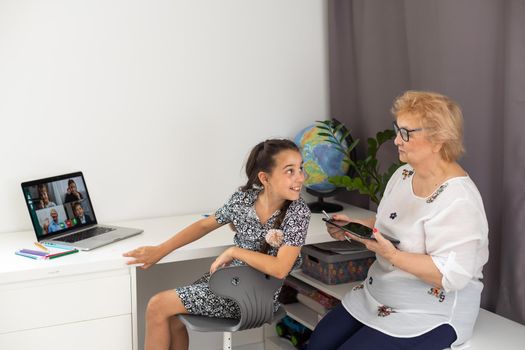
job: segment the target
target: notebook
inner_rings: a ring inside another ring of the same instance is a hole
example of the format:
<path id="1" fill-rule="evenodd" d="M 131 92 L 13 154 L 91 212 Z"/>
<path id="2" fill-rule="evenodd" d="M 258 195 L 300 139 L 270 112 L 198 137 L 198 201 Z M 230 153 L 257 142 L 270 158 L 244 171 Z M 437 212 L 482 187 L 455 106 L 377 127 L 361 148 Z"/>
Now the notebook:
<path id="1" fill-rule="evenodd" d="M 141 233 L 144 230 L 138 229 L 98 224 L 95 213 L 82 172 L 76 172 L 42 179 L 24 182 L 21 184 L 23 193 L 38 242 L 70 246 L 82 250 L 91 250 Z"/>

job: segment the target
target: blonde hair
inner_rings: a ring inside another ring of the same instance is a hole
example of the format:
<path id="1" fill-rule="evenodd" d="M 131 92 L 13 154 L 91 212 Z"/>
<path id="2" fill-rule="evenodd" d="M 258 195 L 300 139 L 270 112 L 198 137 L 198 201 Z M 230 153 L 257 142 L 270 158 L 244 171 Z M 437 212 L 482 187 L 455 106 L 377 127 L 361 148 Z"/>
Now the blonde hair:
<path id="1" fill-rule="evenodd" d="M 440 152 L 441 157 L 445 160 L 450 162 L 458 160 L 465 152 L 462 139 L 463 137 L 463 118 L 461 110 L 459 106 L 456 102 L 445 96 L 434 92 L 414 91 L 408 91 L 396 98 L 390 111 L 396 116 L 408 114 L 420 119 L 428 140 L 432 143 L 436 144 L 441 143 L 442 145 Z"/>

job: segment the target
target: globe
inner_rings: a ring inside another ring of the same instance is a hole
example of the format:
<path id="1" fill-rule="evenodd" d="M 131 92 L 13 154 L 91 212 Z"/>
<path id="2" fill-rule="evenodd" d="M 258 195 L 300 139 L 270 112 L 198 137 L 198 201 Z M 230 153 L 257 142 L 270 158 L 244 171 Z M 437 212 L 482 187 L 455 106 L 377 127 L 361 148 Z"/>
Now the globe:
<path id="1" fill-rule="evenodd" d="M 348 163 L 344 162 L 345 155 L 336 149 L 334 144 L 327 141 L 327 137 L 319 134 L 326 131 L 321 129 L 315 124 L 308 126 L 299 132 L 294 140 L 300 149 L 303 157 L 303 162 L 304 170 L 306 175 L 305 186 L 309 192 L 321 198 L 333 194 L 337 187 L 327 180 L 332 176 L 342 176 L 347 174 L 349 169 Z M 346 140 L 342 143 L 345 148 L 348 146 Z"/>

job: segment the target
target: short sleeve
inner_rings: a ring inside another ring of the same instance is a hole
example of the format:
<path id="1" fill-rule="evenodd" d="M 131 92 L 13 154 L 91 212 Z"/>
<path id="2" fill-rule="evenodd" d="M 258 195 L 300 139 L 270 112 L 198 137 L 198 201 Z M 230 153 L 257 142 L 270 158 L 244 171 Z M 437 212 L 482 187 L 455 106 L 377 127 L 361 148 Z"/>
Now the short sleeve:
<path id="1" fill-rule="evenodd" d="M 481 269 L 488 259 L 488 226 L 484 211 L 478 208 L 473 202 L 466 199 L 459 199 L 450 204 L 437 215 L 425 223 L 425 241 L 427 252 L 432 258 L 436 266 L 443 275 L 442 282 L 443 287 L 446 292 L 463 289 L 471 279 L 481 277 Z"/>
<path id="2" fill-rule="evenodd" d="M 311 212 L 306 203 L 301 198 L 291 203 L 287 211 L 281 227 L 283 234 L 283 245 L 294 246 L 300 246 L 304 245 L 311 215 Z"/>
<path id="3" fill-rule="evenodd" d="M 227 202 L 214 213 L 215 218 L 219 224 L 224 224 L 232 222 L 234 217 L 234 213 L 240 209 L 244 196 L 245 198 L 244 192 L 239 190 L 233 194 Z"/>

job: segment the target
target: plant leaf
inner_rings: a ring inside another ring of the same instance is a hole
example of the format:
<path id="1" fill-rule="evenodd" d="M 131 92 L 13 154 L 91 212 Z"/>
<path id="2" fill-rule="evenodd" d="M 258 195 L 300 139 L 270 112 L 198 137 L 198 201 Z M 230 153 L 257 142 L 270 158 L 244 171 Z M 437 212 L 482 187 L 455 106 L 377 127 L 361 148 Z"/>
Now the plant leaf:
<path id="1" fill-rule="evenodd" d="M 346 130 L 340 137 L 339 139 L 340 143 L 341 143 L 345 142 L 350 134 L 350 131 Z"/>
<path id="2" fill-rule="evenodd" d="M 359 139 L 355 139 L 357 140 L 353 141 L 353 142 L 347 149 L 349 154 L 355 147 L 356 147 L 359 142 Z"/>
<path id="3" fill-rule="evenodd" d="M 331 130 L 330 128 L 323 125 L 318 125 L 315 127 L 321 130 L 324 130 L 330 132 Z"/>
<path id="4" fill-rule="evenodd" d="M 372 157 L 375 157 L 377 153 L 378 148 L 378 144 L 376 140 L 373 138 L 368 138 L 367 143 L 368 143 L 368 147 L 367 154 Z"/>

